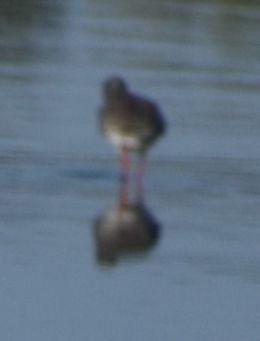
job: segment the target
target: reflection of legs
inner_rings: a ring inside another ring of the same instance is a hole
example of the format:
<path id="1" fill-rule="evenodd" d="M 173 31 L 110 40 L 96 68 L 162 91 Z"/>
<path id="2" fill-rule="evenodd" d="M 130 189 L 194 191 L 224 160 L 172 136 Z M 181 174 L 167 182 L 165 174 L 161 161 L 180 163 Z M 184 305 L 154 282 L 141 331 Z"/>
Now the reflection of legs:
<path id="1" fill-rule="evenodd" d="M 136 172 L 136 199 L 138 202 L 142 202 L 143 200 L 144 193 L 143 184 L 144 169 L 145 163 L 145 157 L 143 152 L 138 155 L 137 169 Z"/>
<path id="2" fill-rule="evenodd" d="M 120 177 L 121 175 L 120 182 L 120 186 L 118 202 L 120 206 L 123 206 L 127 204 L 128 202 L 128 192 L 129 174 L 129 170 L 130 166 L 129 157 L 127 149 L 123 148 L 121 148 L 120 151 L 120 164 L 121 172 Z"/>
<path id="3" fill-rule="evenodd" d="M 117 202 L 119 209 L 122 208 L 123 208 L 128 205 L 128 183 L 126 182 L 121 182 L 120 185 L 118 196 Z"/>

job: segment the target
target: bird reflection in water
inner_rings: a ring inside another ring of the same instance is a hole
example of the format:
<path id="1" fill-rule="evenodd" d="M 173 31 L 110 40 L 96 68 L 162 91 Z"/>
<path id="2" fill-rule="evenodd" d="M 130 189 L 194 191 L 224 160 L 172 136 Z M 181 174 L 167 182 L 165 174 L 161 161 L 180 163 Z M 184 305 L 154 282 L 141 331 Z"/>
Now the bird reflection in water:
<path id="1" fill-rule="evenodd" d="M 97 218 L 95 222 L 95 236 L 98 261 L 112 263 L 117 261 L 120 256 L 136 252 L 144 252 L 153 246 L 158 239 L 160 227 L 157 221 L 144 204 L 143 185 L 143 177 L 144 159 L 149 148 L 165 133 L 166 125 L 164 118 L 157 104 L 152 100 L 132 92 L 129 88 L 125 80 L 120 77 L 115 76 L 107 79 L 103 84 L 103 102 L 99 110 L 99 126 L 101 131 L 114 145 L 119 152 L 121 173 L 121 183 L 118 197 L 114 206 L 110 211 L 106 212 Z M 128 189 L 130 165 L 129 152 L 134 153 L 137 157 L 136 182 L 136 198 L 132 203 L 128 199 Z"/>
<path id="2" fill-rule="evenodd" d="M 116 201 L 113 207 L 99 216 L 95 221 L 94 226 L 94 234 L 96 245 L 96 258 L 100 264 L 112 265 L 116 263 L 120 258 L 124 257 L 137 255 L 140 256 L 148 252 L 155 245 L 159 238 L 160 234 L 160 225 L 157 220 L 144 204 L 144 200 L 135 200 L 131 203 L 128 199 L 127 192 L 127 184 L 122 182 L 120 190 Z"/>

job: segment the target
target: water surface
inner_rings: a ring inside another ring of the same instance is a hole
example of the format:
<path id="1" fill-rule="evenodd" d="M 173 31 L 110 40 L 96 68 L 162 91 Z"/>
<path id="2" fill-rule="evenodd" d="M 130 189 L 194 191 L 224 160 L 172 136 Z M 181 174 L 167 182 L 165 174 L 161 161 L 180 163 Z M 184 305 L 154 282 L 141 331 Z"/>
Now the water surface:
<path id="1" fill-rule="evenodd" d="M 48 1 L 28 0 L 11 2 L 2 0 L 0 15 L 0 236 L 0 264 L 1 268 L 0 291 L 0 334 L 3 340 L 76 340 L 177 340 L 256 341 L 259 337 L 259 288 L 260 280 L 259 251 L 260 157 L 259 153 L 260 107 L 259 89 L 260 53 L 260 8 L 257 1 L 143 1 L 120 2 L 116 0 L 102 1 Z M 100 86 L 105 77 L 115 73 L 124 76 L 132 88 L 152 97 L 160 104 L 168 123 L 168 134 L 151 150 L 147 166 L 145 207 L 158 226 L 158 233 L 150 238 L 143 234 L 138 248 L 132 244 L 111 263 L 100 263 L 95 223 L 115 207 L 119 189 L 116 152 L 98 132 L 96 112 L 101 100 Z"/>

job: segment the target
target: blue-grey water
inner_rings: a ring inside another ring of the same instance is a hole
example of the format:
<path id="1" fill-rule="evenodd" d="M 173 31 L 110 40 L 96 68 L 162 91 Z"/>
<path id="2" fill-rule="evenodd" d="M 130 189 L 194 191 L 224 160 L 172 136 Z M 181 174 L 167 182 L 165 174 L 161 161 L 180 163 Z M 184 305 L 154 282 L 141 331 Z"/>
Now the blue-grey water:
<path id="1" fill-rule="evenodd" d="M 3 0 L 0 6 L 0 297 L 0 339 L 6 341 L 35 340 L 39 341 L 128 340 L 258 341 L 260 333 L 260 229 L 260 22 L 260 5 L 258 1 L 180 1 L 162 0 L 104 1 L 76 0 L 54 1 L 30 0 L 16 1 Z M 97 221 L 114 207 L 118 189 L 117 155 L 111 145 L 99 134 L 97 126 L 97 109 L 100 104 L 102 81 L 111 74 L 124 75 L 132 88 L 155 99 L 159 103 L 168 123 L 167 135 L 149 153 L 145 179 L 145 204 L 152 217 L 158 222 L 159 233 L 153 234 L 152 241 L 145 235 L 140 236 L 140 250 L 126 250 L 105 262 L 110 243 L 106 244 L 100 258 Z"/>

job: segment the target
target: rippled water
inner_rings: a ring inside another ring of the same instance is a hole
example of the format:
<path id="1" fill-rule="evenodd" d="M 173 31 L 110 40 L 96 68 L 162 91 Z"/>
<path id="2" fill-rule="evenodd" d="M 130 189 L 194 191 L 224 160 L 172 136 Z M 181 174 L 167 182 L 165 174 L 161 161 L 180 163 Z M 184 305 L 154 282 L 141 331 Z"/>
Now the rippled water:
<path id="1" fill-rule="evenodd" d="M 0 334 L 2 340 L 114 340 L 178 340 L 257 341 L 259 336 L 260 233 L 259 229 L 260 179 L 260 96 L 260 8 L 257 1 L 145 1 L 77 1 L 3 0 L 0 7 L 0 256 L 1 275 L 0 284 Z M 117 216 L 118 179 L 117 158 L 113 149 L 98 132 L 96 112 L 100 102 L 100 86 L 104 78 L 114 73 L 124 75 L 132 88 L 152 97 L 160 104 L 168 123 L 168 134 L 150 152 L 147 167 L 145 205 L 141 207 L 130 206 Z M 117 226 L 126 226 L 125 232 L 119 231 Z M 110 229 L 115 216 L 112 236 Z"/>

